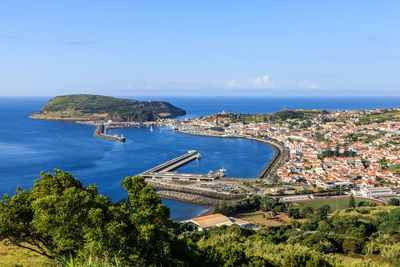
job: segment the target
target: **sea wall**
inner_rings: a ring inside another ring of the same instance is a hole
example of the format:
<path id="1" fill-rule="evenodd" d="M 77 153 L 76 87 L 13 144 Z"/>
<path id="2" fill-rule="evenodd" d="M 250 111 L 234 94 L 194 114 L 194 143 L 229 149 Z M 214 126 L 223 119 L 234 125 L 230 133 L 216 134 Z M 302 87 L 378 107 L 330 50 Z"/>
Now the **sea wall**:
<path id="1" fill-rule="evenodd" d="M 273 157 L 264 168 L 257 177 L 258 179 L 267 178 L 265 177 L 269 174 L 273 174 L 273 173 L 281 164 L 285 160 L 284 158 L 286 154 L 286 149 L 279 144 L 275 142 L 272 141 L 255 138 L 250 137 L 246 137 L 246 139 L 252 140 L 266 144 L 272 147 L 274 151 L 274 155 Z"/>
<path id="2" fill-rule="evenodd" d="M 125 138 L 123 137 L 116 136 L 112 136 L 107 134 L 107 127 L 105 127 L 102 123 L 101 125 L 97 125 L 94 134 L 94 136 L 101 138 L 108 139 L 108 140 L 112 140 L 116 141 L 125 142 Z"/>
<path id="3" fill-rule="evenodd" d="M 174 191 L 161 190 L 157 192 L 157 193 L 159 197 L 167 198 L 181 201 L 189 203 L 201 204 L 213 206 L 222 200 L 218 199 L 212 198 L 199 195 L 180 192 Z"/>
<path id="4" fill-rule="evenodd" d="M 200 188 L 193 188 L 187 187 L 187 186 L 163 183 L 155 181 L 152 179 L 146 179 L 146 182 L 150 185 L 157 189 L 160 189 L 169 191 L 185 193 L 197 195 L 210 198 L 222 200 L 222 199 L 227 200 L 237 200 L 242 199 L 247 197 L 247 194 L 234 194 L 219 192 L 217 192 Z"/>

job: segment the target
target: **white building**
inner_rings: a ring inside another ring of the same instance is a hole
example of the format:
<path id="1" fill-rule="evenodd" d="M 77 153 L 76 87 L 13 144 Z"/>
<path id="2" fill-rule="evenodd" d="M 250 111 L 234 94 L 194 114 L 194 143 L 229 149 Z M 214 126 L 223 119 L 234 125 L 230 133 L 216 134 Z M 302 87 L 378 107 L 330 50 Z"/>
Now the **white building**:
<path id="1" fill-rule="evenodd" d="M 396 197 L 397 195 L 391 188 L 385 187 L 377 187 L 375 188 L 361 188 L 359 192 L 362 196 L 369 198 L 376 198 L 385 197 L 383 198 L 392 197 Z"/>

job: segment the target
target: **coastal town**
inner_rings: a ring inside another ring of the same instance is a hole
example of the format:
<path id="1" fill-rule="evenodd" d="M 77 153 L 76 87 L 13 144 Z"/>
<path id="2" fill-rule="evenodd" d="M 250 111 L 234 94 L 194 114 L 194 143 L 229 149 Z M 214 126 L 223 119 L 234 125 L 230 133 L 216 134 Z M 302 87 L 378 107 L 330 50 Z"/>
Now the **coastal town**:
<path id="1" fill-rule="evenodd" d="M 400 108 L 354 111 L 337 111 L 333 112 L 296 110 L 290 112 L 292 118 L 288 117 L 283 120 L 275 120 L 256 122 L 256 115 L 242 120 L 236 115 L 224 111 L 218 114 L 200 118 L 195 118 L 184 120 L 164 119 L 163 124 L 168 126 L 173 130 L 188 134 L 226 138 L 249 138 L 259 140 L 265 140 L 284 148 L 286 152 L 286 157 L 273 172 L 269 174 L 269 178 L 284 184 L 305 184 L 311 188 L 332 189 L 353 189 L 352 194 L 380 198 L 389 198 L 397 195 L 397 188 L 400 183 Z M 371 189 L 377 187 L 381 190 Z"/>
<path id="2" fill-rule="evenodd" d="M 400 197 L 400 108 L 341 111 L 301 110 L 284 110 L 271 114 L 236 114 L 225 112 L 204 117 L 184 119 L 164 119 L 152 122 L 118 122 L 108 121 L 101 124 L 108 129 L 131 127 L 147 127 L 152 131 L 154 127 L 167 127 L 171 130 L 179 133 L 199 136 L 223 138 L 244 138 L 265 143 L 274 149 L 274 155 L 257 177 L 226 177 L 209 173 L 203 175 L 181 174 L 177 172 L 162 172 L 156 175 L 145 174 L 147 181 L 157 188 L 160 196 L 182 200 L 189 202 L 212 205 L 223 199 L 235 199 L 254 194 L 281 196 L 282 201 L 288 202 L 313 198 L 316 193 L 326 192 L 326 196 L 348 194 L 386 201 L 393 197 Z M 83 123 L 99 126 L 97 122 L 88 121 Z"/>

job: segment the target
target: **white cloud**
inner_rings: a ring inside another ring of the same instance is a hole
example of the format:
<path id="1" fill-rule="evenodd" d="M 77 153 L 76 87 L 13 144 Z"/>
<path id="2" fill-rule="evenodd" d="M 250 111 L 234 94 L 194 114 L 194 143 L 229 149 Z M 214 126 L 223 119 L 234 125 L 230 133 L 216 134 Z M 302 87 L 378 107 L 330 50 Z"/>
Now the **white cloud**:
<path id="1" fill-rule="evenodd" d="M 265 75 L 263 76 L 254 78 L 246 79 L 236 79 L 224 81 L 217 81 L 213 83 L 222 85 L 221 84 L 231 89 L 238 88 L 238 89 L 243 88 L 253 89 L 254 88 L 275 88 L 276 86 L 274 81 L 271 81 L 270 75 Z"/>
<path id="2" fill-rule="evenodd" d="M 270 86 L 271 85 L 270 76 L 268 75 L 266 75 L 262 77 L 258 77 L 254 79 L 253 78 L 253 83 L 259 86 L 263 86 L 266 85 Z"/>

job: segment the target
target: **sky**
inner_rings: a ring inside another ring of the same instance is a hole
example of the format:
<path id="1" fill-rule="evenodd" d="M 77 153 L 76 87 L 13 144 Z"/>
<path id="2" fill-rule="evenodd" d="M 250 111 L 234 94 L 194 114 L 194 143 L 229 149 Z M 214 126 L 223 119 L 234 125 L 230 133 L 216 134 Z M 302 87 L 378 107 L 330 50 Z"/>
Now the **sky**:
<path id="1" fill-rule="evenodd" d="M 0 96 L 50 96 L 75 93 L 88 93 L 119 96 L 336 96 L 400 96 L 400 0 L 369 0 L 301 1 L 244 0 L 153 1 L 91 0 L 45 1 L 0 0 Z"/>

